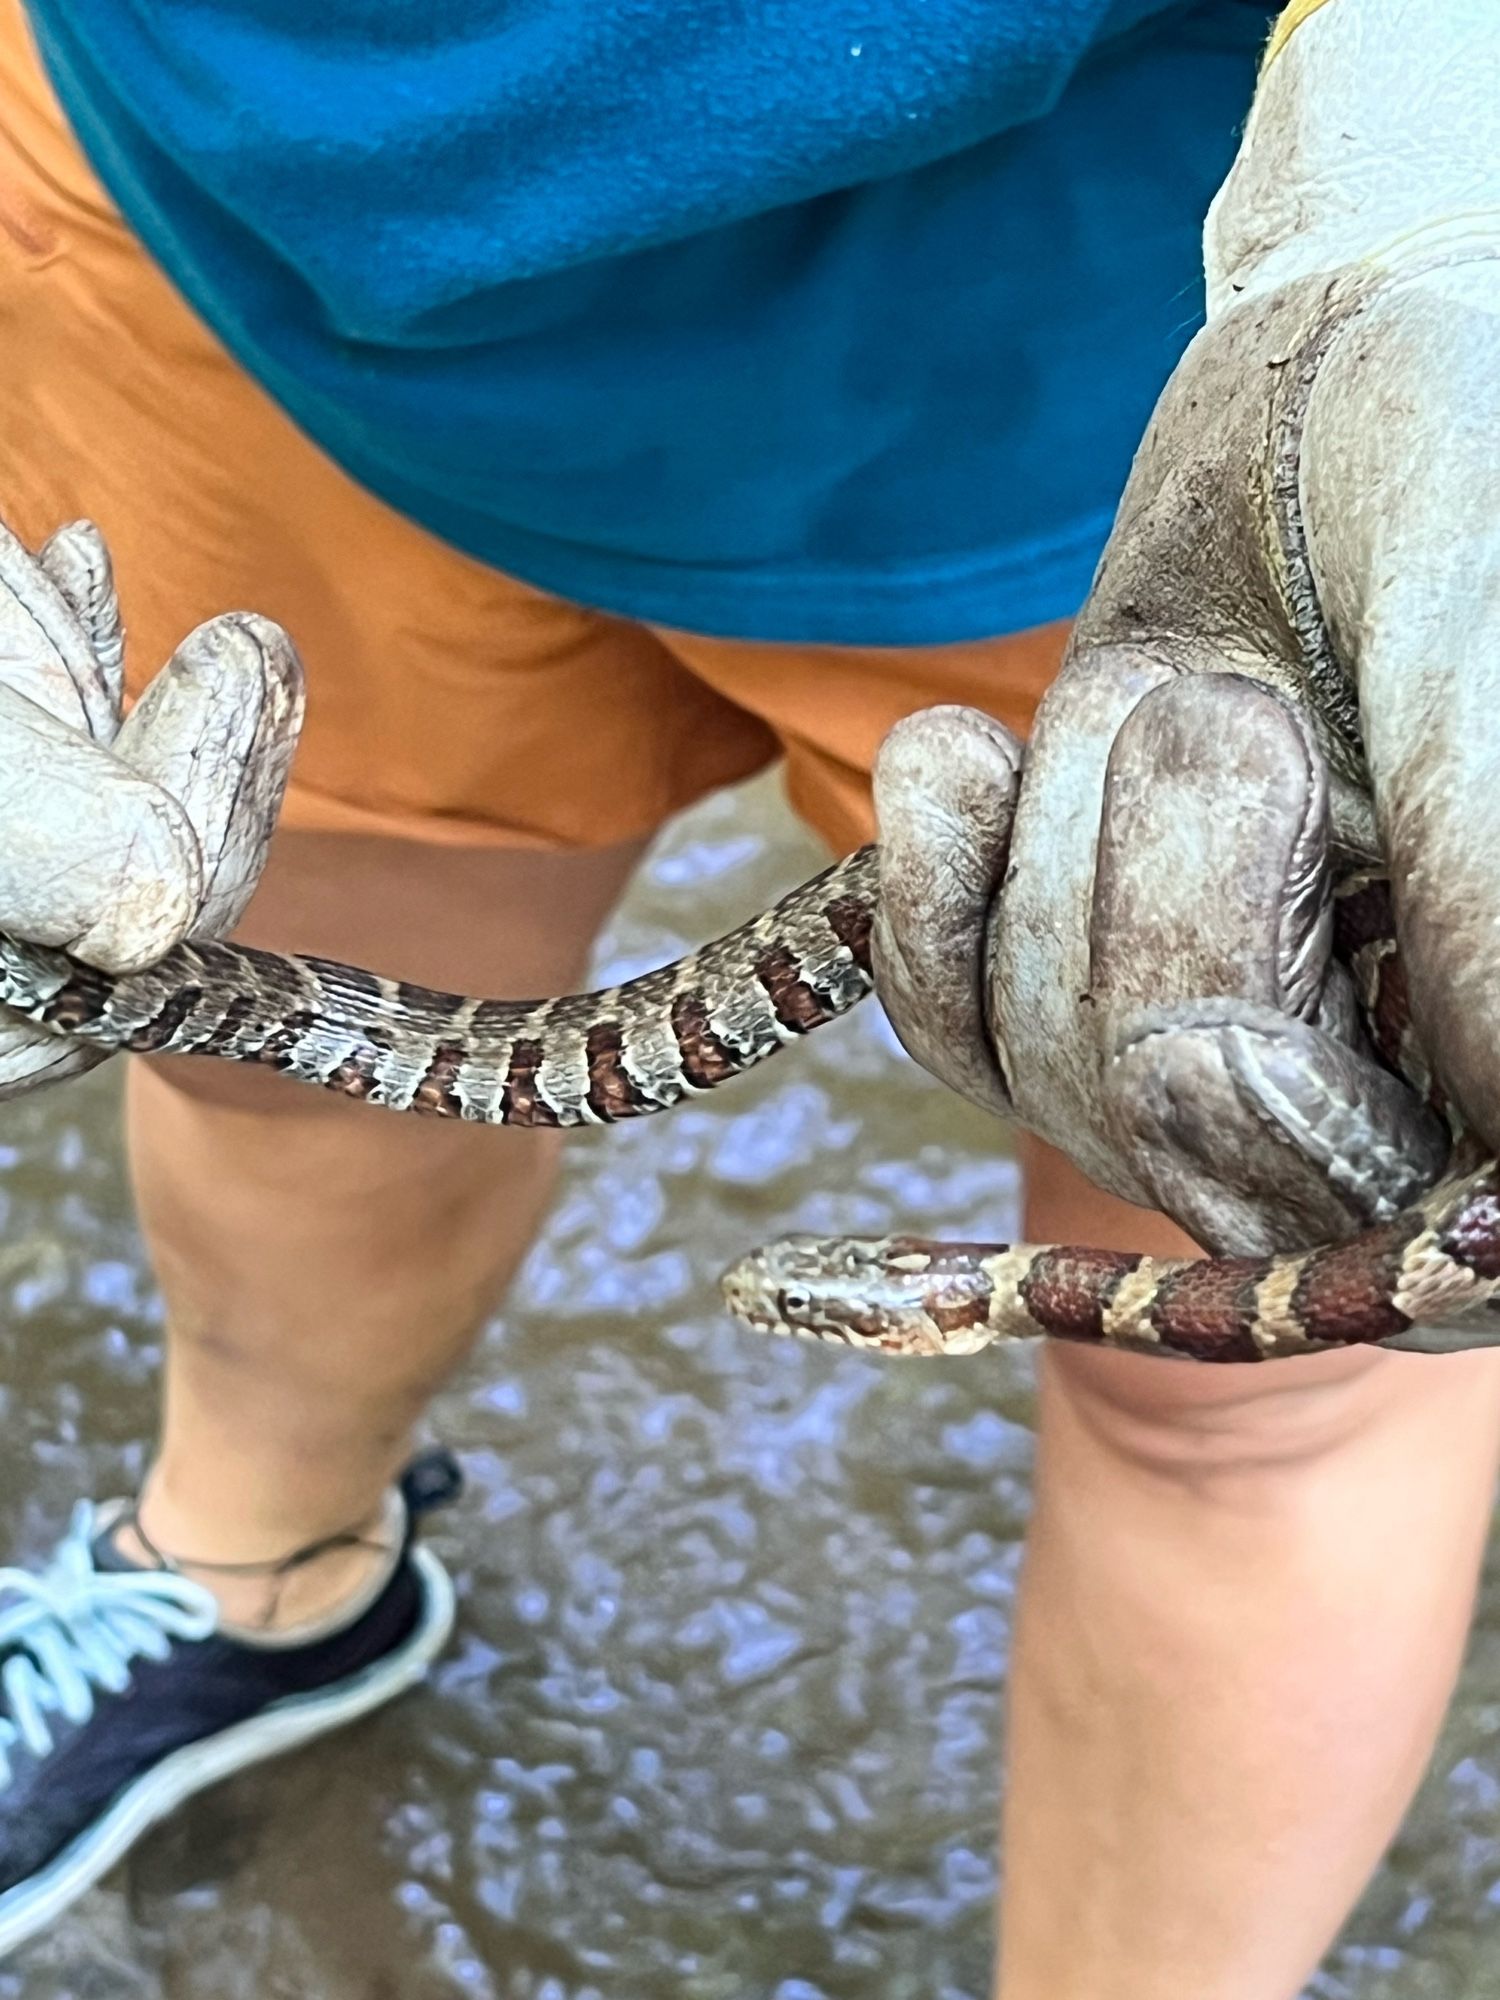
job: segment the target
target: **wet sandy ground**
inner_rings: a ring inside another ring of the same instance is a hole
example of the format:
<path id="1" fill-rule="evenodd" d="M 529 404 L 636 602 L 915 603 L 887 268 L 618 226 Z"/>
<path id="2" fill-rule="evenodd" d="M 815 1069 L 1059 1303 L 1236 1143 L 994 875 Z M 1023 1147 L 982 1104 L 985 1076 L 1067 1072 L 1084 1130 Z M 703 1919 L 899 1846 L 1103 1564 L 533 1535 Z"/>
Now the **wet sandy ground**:
<path id="1" fill-rule="evenodd" d="M 237 1779 L 149 1840 L 124 1871 L 0 1974 L 0 2000 L 697 2000 L 982 2000 L 991 1956 L 999 1712 L 1032 1452 L 1030 1363 L 1007 1356 L 904 1369 L 740 1334 L 717 1311 L 715 1275 L 736 1251 L 784 1227 L 880 1230 L 897 1222 L 958 1235 L 1007 1233 L 1016 1190 L 993 1131 L 900 1060 L 873 1006 L 706 1105 L 576 1145 L 561 1199 L 508 1311 L 435 1413 L 434 1430 L 464 1456 L 470 1491 L 434 1536 L 463 1590 L 462 1632 L 429 1692 L 298 1759 Z M 138 1477 L 152 1420 L 160 1315 L 129 1218 L 115 1133 L 115 1080 L 107 1073 L 0 1116 L 1 1531 L 6 1551 L 35 1560 L 62 1529 L 79 1494 L 110 1495 Z M 1464 1690 L 1410 1828 L 1311 1994 L 1319 2000 L 1500 2000 L 1500 1568 L 1494 1554 Z M 713 801 L 657 852 L 607 942 L 608 971 L 635 971 L 711 934 L 803 875 L 817 858 L 763 791 L 749 805 Z"/>

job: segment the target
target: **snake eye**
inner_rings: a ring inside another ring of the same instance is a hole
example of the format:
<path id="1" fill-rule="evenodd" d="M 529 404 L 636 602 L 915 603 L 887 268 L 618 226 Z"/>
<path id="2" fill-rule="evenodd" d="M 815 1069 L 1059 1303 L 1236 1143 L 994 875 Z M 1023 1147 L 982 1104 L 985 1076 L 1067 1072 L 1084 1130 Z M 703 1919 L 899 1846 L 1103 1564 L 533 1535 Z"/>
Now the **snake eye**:
<path id="1" fill-rule="evenodd" d="M 810 1309 L 812 1302 L 810 1293 L 803 1287 L 786 1287 L 781 1290 L 778 1296 L 778 1306 L 782 1316 L 787 1318 L 804 1316 Z"/>

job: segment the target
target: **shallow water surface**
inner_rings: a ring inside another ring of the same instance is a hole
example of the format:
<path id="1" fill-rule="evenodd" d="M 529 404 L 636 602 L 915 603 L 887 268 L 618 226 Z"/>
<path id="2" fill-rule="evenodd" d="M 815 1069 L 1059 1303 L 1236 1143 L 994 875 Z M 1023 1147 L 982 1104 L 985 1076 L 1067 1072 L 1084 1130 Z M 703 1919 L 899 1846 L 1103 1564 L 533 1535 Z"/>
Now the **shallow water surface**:
<path id="1" fill-rule="evenodd" d="M 1016 1180 L 992 1127 L 916 1073 L 869 1006 L 755 1076 L 663 1120 L 579 1140 L 552 1217 L 507 1311 L 435 1412 L 432 1430 L 462 1454 L 470 1489 L 433 1533 L 463 1592 L 462 1628 L 429 1691 L 292 1761 L 238 1778 L 152 1837 L 108 1884 L 0 1973 L 0 2000 L 709 2000 L 983 2000 L 991 1955 L 999 1711 L 1032 1452 L 1030 1362 L 1006 1355 L 906 1369 L 739 1333 L 718 1311 L 715 1276 L 737 1251 L 787 1227 L 1004 1236 L 1013 1224 Z M 129 1216 L 116 1139 L 116 1080 L 108 1071 L 0 1116 L 0 1401 L 10 1448 L 0 1469 L 0 1525 L 7 1549 L 37 1559 L 85 1492 L 107 1497 L 137 1479 L 151 1426 L 161 1316 Z M 1500 1571 L 1494 1553 L 1463 1693 L 1411 1825 L 1308 2000 L 1500 2000 Z M 654 853 L 603 948 L 611 976 L 640 969 L 720 930 L 805 874 L 818 858 L 765 787 L 702 807 Z"/>

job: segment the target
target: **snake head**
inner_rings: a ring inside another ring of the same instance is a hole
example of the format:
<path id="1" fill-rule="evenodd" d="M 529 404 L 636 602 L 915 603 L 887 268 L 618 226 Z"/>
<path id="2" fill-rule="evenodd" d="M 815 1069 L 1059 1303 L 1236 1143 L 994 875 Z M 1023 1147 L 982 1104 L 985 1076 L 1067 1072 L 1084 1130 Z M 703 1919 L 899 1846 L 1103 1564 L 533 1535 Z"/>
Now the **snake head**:
<path id="1" fill-rule="evenodd" d="M 753 1329 L 890 1354 L 923 1355 L 969 1352 L 988 1343 L 989 1334 L 982 1332 L 987 1283 L 970 1246 L 954 1246 L 957 1258 L 945 1254 L 945 1247 L 897 1237 L 867 1239 L 794 1236 L 760 1247 L 738 1260 L 724 1275 L 721 1288 L 731 1314 Z"/>
<path id="2" fill-rule="evenodd" d="M 758 1332 L 835 1340 L 841 1336 L 832 1331 L 824 1332 L 819 1323 L 820 1277 L 824 1275 L 819 1256 L 823 1240 L 811 1237 L 791 1237 L 757 1248 L 738 1259 L 724 1274 L 720 1285 L 728 1310 L 740 1321 Z"/>

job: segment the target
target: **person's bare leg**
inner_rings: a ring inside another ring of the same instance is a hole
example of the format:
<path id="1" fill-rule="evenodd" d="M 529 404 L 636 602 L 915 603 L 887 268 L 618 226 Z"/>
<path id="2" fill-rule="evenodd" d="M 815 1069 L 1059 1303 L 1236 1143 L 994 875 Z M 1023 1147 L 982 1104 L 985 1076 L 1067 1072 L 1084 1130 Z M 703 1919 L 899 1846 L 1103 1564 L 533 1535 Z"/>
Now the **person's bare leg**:
<path id="1" fill-rule="evenodd" d="M 1291 2000 L 1333 1937 L 1393 1834 L 1427 1763 L 1462 1655 L 1492 1499 L 1500 1418 L 1500 1353 L 1431 1357 L 1367 1353 L 1221 1370 L 1056 1347 L 1043 1358 L 1037 1488 L 1011 1672 L 998 1995 L 1012 2000 Z M 1030 1240 L 1085 1240 L 1167 1252 L 1185 1247 L 1168 1224 L 1105 1200 L 1032 1148 Z"/>
<path id="2" fill-rule="evenodd" d="M 152 1543 L 175 1556 L 239 1563 L 277 1558 L 372 1515 L 429 1397 L 463 1356 L 525 1251 L 551 1190 L 558 1134 L 506 1132 L 398 1115 L 336 1098 L 270 1074 L 187 1057 L 132 1066 L 128 1134 L 140 1216 L 166 1299 L 169 1326 L 163 1434 L 140 1514 Z M 317 834 L 282 837 L 243 930 L 253 942 L 341 957 L 429 984 L 516 998 L 577 987 L 596 931 L 627 878 L 639 848 L 570 855 L 451 848 Z M 277 1623 L 302 1622 L 350 1595 L 372 1559 L 360 1551 L 322 1560 L 292 1577 L 278 1600 Z M 217 1581 L 229 1617 L 258 1622 L 268 1603 L 263 1580 Z"/>

